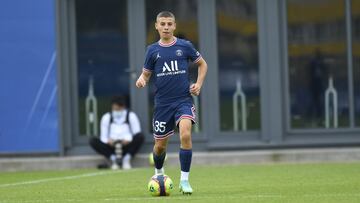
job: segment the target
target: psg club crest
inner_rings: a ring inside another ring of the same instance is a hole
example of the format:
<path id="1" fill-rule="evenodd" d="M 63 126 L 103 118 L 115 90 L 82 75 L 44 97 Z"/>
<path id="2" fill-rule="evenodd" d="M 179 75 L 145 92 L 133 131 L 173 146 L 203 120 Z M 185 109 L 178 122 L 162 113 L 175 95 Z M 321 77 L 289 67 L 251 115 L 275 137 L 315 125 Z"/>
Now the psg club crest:
<path id="1" fill-rule="evenodd" d="M 178 56 L 182 56 L 183 54 L 182 50 L 178 49 L 177 51 L 176 49 L 176 55 Z"/>

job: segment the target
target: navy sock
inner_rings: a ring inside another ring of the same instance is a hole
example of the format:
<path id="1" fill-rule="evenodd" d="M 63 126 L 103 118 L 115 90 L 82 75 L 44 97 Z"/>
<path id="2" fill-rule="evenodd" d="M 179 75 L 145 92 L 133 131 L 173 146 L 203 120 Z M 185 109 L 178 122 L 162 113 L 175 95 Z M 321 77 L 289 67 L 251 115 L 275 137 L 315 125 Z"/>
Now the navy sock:
<path id="1" fill-rule="evenodd" d="M 155 165 L 156 170 L 157 169 L 161 169 L 163 167 L 164 161 L 166 154 L 166 152 L 161 153 L 163 154 L 157 155 L 153 152 L 153 157 Z"/>
<path id="2" fill-rule="evenodd" d="M 185 172 L 189 172 L 190 170 L 191 163 L 192 157 L 192 149 L 184 149 L 180 148 L 179 155 L 180 162 L 181 166 L 181 171 Z"/>

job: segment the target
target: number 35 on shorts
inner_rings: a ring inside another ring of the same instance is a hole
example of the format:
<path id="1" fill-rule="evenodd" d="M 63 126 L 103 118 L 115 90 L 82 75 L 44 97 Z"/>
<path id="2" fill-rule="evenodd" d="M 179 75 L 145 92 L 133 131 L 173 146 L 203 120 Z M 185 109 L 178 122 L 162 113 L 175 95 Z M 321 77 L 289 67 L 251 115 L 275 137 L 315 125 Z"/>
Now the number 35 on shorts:
<path id="1" fill-rule="evenodd" d="M 154 123 L 154 131 L 158 133 L 160 132 L 161 133 L 165 132 L 166 128 L 166 122 L 162 122 L 156 121 Z"/>

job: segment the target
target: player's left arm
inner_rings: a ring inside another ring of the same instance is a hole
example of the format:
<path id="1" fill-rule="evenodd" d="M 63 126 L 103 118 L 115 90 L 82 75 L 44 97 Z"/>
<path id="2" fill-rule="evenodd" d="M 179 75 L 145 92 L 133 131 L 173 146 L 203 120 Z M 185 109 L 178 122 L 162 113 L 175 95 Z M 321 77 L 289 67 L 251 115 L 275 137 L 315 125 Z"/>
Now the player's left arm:
<path id="1" fill-rule="evenodd" d="M 190 87 L 190 93 L 196 96 L 198 96 L 200 94 L 201 88 L 205 79 L 208 67 L 206 62 L 203 58 L 199 58 L 201 59 L 197 61 L 196 64 L 198 67 L 198 75 L 196 83 L 192 84 Z"/>

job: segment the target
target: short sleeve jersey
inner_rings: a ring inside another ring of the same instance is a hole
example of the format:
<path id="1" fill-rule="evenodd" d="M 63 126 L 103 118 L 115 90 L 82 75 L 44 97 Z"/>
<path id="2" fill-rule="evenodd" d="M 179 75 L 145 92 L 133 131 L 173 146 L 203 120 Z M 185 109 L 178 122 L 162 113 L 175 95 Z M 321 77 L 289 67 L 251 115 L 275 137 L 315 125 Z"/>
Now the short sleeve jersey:
<path id="1" fill-rule="evenodd" d="M 189 87 L 190 89 L 189 74 L 189 62 L 191 61 L 195 63 L 201 59 L 201 55 L 194 47 L 191 42 L 186 40 L 176 38 L 171 44 L 163 44 L 159 41 L 147 47 L 144 66 L 144 70 L 152 73 L 155 78 L 155 85 L 156 89 L 155 94 L 155 104 L 159 105 L 171 103 L 183 98 L 190 97 Z"/>

